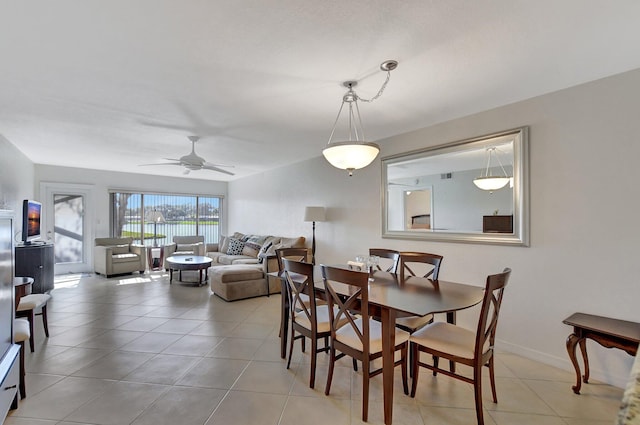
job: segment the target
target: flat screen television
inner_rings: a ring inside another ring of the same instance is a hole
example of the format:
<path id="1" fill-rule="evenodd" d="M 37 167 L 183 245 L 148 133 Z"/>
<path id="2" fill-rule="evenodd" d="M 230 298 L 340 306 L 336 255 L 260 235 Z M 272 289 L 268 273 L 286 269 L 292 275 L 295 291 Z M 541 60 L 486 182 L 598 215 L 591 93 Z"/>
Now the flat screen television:
<path id="1" fill-rule="evenodd" d="M 23 244 L 30 244 L 32 241 L 40 239 L 41 235 L 41 218 L 42 206 L 39 202 L 31 200 L 23 200 L 23 215 L 22 238 Z"/>

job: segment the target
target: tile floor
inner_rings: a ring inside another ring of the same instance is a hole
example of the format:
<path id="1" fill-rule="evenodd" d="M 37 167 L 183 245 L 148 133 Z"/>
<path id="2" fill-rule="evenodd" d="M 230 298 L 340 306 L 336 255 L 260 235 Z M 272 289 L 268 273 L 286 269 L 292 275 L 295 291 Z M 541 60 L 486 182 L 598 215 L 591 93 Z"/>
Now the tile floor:
<path id="1" fill-rule="evenodd" d="M 158 273 L 106 279 L 94 275 L 57 277 L 49 308 L 50 338 L 45 338 L 38 318 L 36 325 L 36 352 L 27 352 L 27 396 L 5 421 L 6 425 L 154 424 L 217 425 L 361 424 L 361 379 L 345 358 L 336 370 L 330 396 L 324 396 L 327 356 L 321 353 L 315 391 L 308 387 L 309 357 L 301 353 L 297 344 L 291 370 L 279 356 L 278 328 L 280 299 L 278 295 L 228 303 L 210 294 L 208 288 L 176 283 L 169 285 L 167 273 Z M 575 375 L 508 353 L 498 353 L 497 358 L 497 387 L 499 404 L 492 404 L 488 382 L 485 386 L 485 420 L 486 424 L 587 425 L 612 425 L 622 396 L 622 389 L 596 383 L 583 386 L 583 395 L 574 395 L 570 387 Z M 475 414 L 472 386 L 441 375 L 435 378 L 423 371 L 415 400 L 402 394 L 400 379 L 396 380 L 394 424 L 475 424 Z M 370 400 L 369 424 L 382 424 L 381 380 L 380 376 L 373 379 Z"/>

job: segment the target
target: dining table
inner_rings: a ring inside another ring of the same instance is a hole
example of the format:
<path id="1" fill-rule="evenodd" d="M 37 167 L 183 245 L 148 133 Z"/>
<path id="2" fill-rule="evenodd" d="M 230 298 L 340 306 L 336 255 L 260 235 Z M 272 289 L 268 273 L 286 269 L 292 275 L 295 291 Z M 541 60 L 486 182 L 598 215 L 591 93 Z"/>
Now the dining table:
<path id="1" fill-rule="evenodd" d="M 424 277 L 408 276 L 402 279 L 398 275 L 384 271 L 374 271 L 370 273 L 369 298 L 369 309 L 371 315 L 379 318 L 382 330 L 383 389 L 384 423 L 388 425 L 392 424 L 393 408 L 395 327 L 396 317 L 421 316 L 438 313 L 446 313 L 448 322 L 455 323 L 455 312 L 475 306 L 483 300 L 484 287 L 442 280 L 432 280 Z M 286 352 L 288 321 L 288 300 L 283 289 L 281 320 L 281 355 Z M 324 284 L 322 280 L 315 280 L 314 285 L 317 297 L 324 298 Z M 334 285 L 338 294 L 349 295 L 349 285 Z M 281 274 L 274 273 L 272 277 L 284 278 Z M 333 267 L 349 268 L 346 264 Z"/>

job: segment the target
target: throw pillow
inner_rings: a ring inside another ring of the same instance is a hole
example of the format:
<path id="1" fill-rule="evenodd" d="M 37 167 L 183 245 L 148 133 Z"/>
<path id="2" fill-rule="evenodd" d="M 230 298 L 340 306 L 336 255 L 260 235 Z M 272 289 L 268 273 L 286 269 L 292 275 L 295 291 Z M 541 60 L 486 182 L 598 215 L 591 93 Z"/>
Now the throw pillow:
<path id="1" fill-rule="evenodd" d="M 272 242 L 266 242 L 262 247 L 260 250 L 260 252 L 258 254 L 258 262 L 261 264 L 267 256 L 267 252 L 269 249 L 273 244 Z"/>
<path id="2" fill-rule="evenodd" d="M 257 257 L 265 240 L 267 239 L 267 236 L 255 235 L 245 236 L 246 240 L 245 241 L 245 246 L 243 250 L 243 254 L 249 256 L 253 257 Z"/>
<path id="3" fill-rule="evenodd" d="M 243 250 L 245 243 L 240 240 L 233 238 L 229 238 L 229 245 L 228 249 L 226 253 L 229 255 L 242 255 Z"/>
<path id="4" fill-rule="evenodd" d="M 220 238 L 218 250 L 219 252 L 226 253 L 228 249 L 229 246 L 229 242 L 230 238 L 225 236 L 222 236 L 221 234 Z"/>

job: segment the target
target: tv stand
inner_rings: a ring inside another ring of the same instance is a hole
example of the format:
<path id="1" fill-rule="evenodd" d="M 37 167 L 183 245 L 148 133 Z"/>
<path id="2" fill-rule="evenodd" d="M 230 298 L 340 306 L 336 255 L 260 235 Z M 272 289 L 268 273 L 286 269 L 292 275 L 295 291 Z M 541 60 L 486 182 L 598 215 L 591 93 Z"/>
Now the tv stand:
<path id="1" fill-rule="evenodd" d="M 32 288 L 32 293 L 47 293 L 53 289 L 54 285 L 54 245 L 44 243 L 36 244 L 32 242 L 31 244 L 16 245 L 15 250 L 15 276 L 33 277 L 34 281 Z"/>

